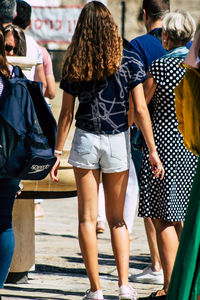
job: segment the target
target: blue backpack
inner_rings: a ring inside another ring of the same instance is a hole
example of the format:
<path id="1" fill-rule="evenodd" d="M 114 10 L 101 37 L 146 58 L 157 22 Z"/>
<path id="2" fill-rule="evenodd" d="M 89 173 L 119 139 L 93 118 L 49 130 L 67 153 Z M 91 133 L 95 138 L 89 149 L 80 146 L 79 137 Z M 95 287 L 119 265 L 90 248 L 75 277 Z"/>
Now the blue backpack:
<path id="1" fill-rule="evenodd" d="M 54 118 L 45 100 L 42 92 L 41 83 L 28 80 L 19 67 L 14 67 L 13 70 L 14 77 L 10 79 L 4 78 L 2 74 L 0 75 L 3 79 L 4 87 L 2 94 L 0 97 L 0 176 L 15 178 L 26 180 L 39 180 L 45 178 L 50 171 L 56 160 L 54 153 L 57 126 Z"/>

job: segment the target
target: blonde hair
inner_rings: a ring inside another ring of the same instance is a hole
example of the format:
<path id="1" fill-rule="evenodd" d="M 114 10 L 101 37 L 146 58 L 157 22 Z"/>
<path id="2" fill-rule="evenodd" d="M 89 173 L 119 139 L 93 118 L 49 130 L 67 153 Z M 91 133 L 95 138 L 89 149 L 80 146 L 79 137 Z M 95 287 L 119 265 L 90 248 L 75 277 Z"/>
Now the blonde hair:
<path id="1" fill-rule="evenodd" d="M 69 81 L 81 81 L 100 80 L 108 77 L 116 72 L 119 68 L 122 58 L 122 39 L 118 32 L 118 29 L 108 9 L 101 3 L 97 1 L 92 1 L 85 5 L 80 14 L 74 34 L 71 43 L 68 48 L 66 54 L 66 58 L 63 69 L 63 78 Z"/>
<path id="2" fill-rule="evenodd" d="M 178 10 L 178 9 L 173 12 L 167 13 L 163 20 L 163 26 L 162 24 L 163 32 L 164 34 L 168 33 L 169 37 L 172 41 L 181 42 L 185 44 L 191 40 L 194 34 L 196 27 L 194 19 L 192 17 L 187 11 L 183 10 Z"/>

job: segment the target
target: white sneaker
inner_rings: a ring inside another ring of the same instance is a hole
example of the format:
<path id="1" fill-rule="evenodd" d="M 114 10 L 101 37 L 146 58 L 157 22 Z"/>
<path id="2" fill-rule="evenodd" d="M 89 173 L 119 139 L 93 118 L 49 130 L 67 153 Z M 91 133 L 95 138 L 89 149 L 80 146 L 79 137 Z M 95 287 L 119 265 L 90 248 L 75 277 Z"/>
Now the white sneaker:
<path id="1" fill-rule="evenodd" d="M 133 274 L 129 277 L 130 281 L 139 283 L 152 284 L 160 284 L 160 285 L 164 284 L 164 279 L 163 272 L 162 268 L 160 271 L 154 271 L 153 272 L 152 267 L 148 266 L 150 267 L 146 267 L 141 273 L 137 274 Z"/>
<path id="2" fill-rule="evenodd" d="M 119 287 L 119 300 L 135 300 L 137 299 L 137 295 L 135 291 L 130 285 L 128 286 L 123 285 Z"/>
<path id="3" fill-rule="evenodd" d="M 104 299 L 103 295 L 102 290 L 98 290 L 94 292 L 92 292 L 89 290 L 87 290 L 85 296 L 84 295 L 83 300 L 90 300 L 88 299 L 93 300 L 104 300 Z"/>

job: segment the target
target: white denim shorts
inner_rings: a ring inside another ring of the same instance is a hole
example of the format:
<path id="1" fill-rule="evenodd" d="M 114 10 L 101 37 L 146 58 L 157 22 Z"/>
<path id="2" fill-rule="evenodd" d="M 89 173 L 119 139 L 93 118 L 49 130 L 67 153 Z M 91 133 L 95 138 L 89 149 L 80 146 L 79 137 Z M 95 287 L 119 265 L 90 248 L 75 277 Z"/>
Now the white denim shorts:
<path id="1" fill-rule="evenodd" d="M 86 169 L 100 169 L 104 173 L 110 173 L 121 172 L 129 169 L 130 157 L 130 141 L 129 130 L 118 134 L 94 134 L 78 128 L 76 128 L 73 140 L 69 158 L 68 162 L 73 166 Z"/>

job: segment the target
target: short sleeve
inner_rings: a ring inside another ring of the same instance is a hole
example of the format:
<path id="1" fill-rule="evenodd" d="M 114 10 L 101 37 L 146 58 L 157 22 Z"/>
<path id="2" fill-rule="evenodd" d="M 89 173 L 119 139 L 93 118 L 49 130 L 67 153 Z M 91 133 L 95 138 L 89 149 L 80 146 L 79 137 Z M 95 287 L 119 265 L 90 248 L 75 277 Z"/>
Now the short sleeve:
<path id="1" fill-rule="evenodd" d="M 161 86 L 165 85 L 166 84 L 165 79 L 165 60 L 163 59 L 158 59 L 154 61 L 151 65 L 149 69 L 149 72 L 153 77 L 156 83 L 160 85 Z"/>
<path id="2" fill-rule="evenodd" d="M 75 97 L 78 96 L 79 92 L 79 84 L 80 86 L 79 82 L 69 82 L 66 80 L 62 79 L 60 83 L 60 88 L 63 90 L 67 93 Z"/>
<path id="3" fill-rule="evenodd" d="M 41 48 L 43 57 L 43 61 L 44 71 L 46 76 L 51 75 L 53 74 L 53 70 L 52 63 L 50 55 L 47 50 L 46 48 L 42 47 Z"/>
<path id="4" fill-rule="evenodd" d="M 130 52 L 130 50 L 127 56 L 125 56 L 125 61 L 126 59 L 129 69 L 129 75 L 130 77 L 128 81 L 128 86 L 129 90 L 131 90 L 139 84 L 144 82 L 148 77 L 144 69 L 143 63 L 142 63 L 138 54 L 134 52 Z"/>
<path id="5" fill-rule="evenodd" d="M 41 49 L 40 49 L 38 44 L 36 44 L 38 48 L 38 53 L 37 60 L 37 64 L 42 64 L 43 62 L 42 52 Z"/>
<path id="6" fill-rule="evenodd" d="M 138 38 L 133 39 L 130 43 L 130 45 L 129 49 L 136 54 L 139 55 L 139 58 L 143 66 L 143 69 L 146 70 L 145 68 L 146 62 L 144 50 L 141 46 L 139 42 Z"/>

